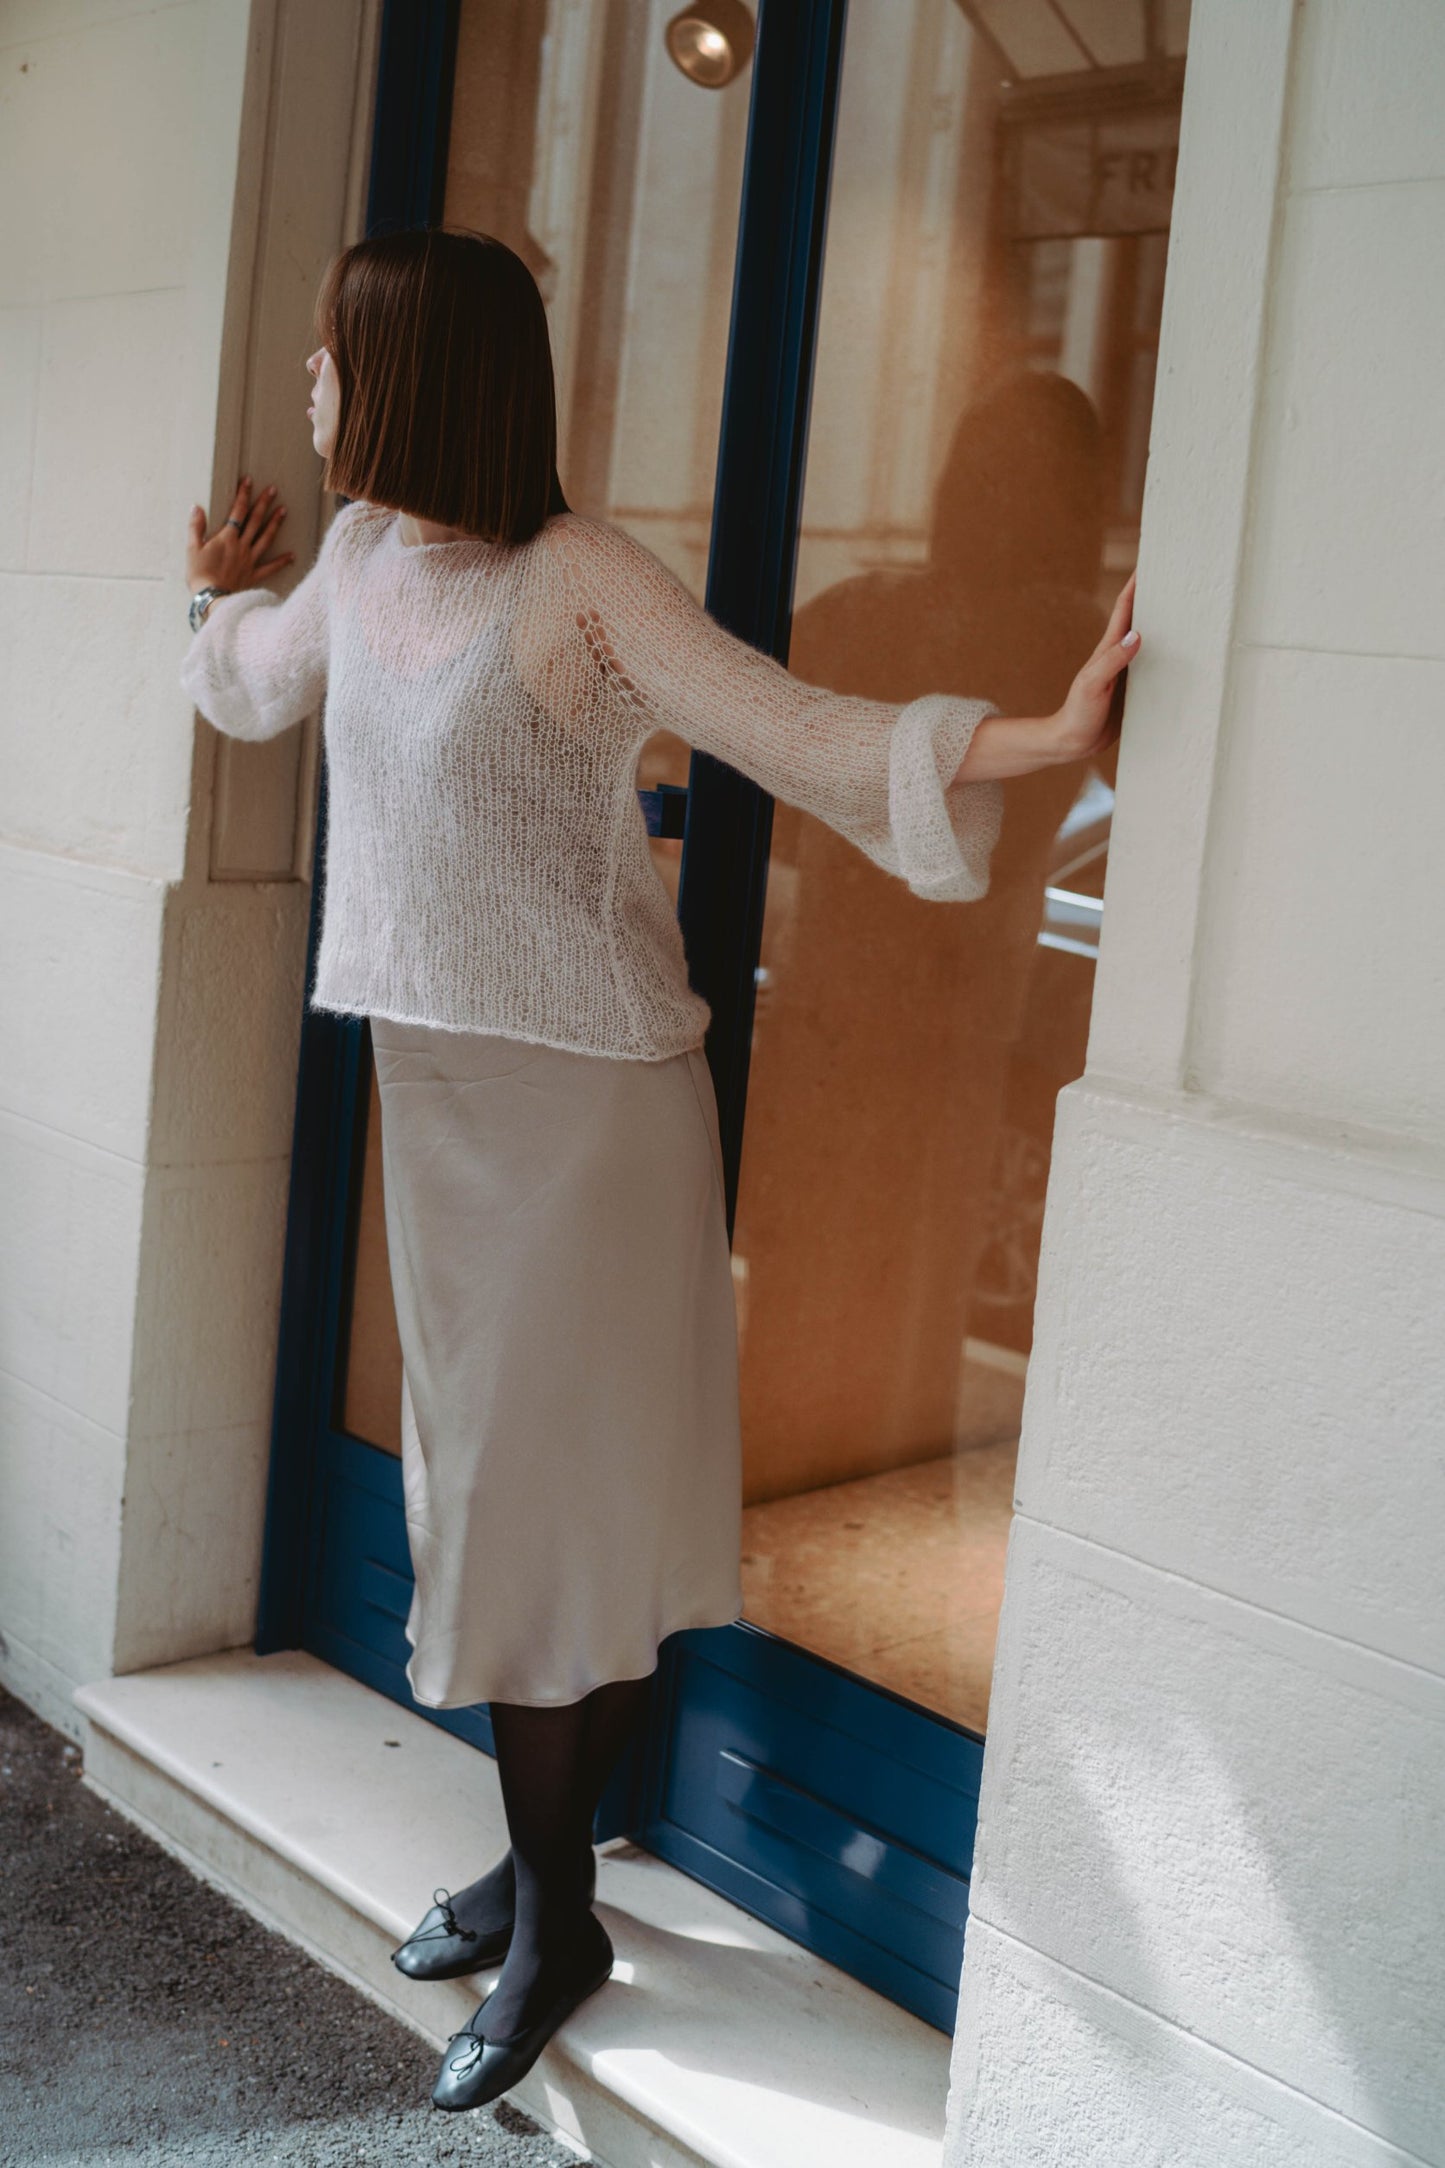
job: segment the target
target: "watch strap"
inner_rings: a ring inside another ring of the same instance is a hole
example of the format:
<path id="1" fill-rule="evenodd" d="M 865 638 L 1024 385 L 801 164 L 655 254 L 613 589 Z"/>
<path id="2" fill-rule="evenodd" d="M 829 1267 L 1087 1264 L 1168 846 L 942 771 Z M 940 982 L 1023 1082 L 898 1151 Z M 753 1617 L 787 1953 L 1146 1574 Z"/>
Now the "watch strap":
<path id="1" fill-rule="evenodd" d="M 188 620 L 193 633 L 199 631 L 215 599 L 229 591 L 216 586 L 206 586 L 192 595 L 188 611 Z"/>

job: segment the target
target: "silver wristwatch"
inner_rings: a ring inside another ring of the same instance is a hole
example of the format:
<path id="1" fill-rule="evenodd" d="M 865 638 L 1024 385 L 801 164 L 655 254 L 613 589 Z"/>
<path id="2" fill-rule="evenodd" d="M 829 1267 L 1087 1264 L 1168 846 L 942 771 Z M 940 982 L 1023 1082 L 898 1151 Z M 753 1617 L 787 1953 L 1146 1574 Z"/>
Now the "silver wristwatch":
<path id="1" fill-rule="evenodd" d="M 217 586 L 206 586 L 194 594 L 191 600 L 188 613 L 190 629 L 193 635 L 200 630 L 211 604 L 219 596 L 230 592 Z"/>

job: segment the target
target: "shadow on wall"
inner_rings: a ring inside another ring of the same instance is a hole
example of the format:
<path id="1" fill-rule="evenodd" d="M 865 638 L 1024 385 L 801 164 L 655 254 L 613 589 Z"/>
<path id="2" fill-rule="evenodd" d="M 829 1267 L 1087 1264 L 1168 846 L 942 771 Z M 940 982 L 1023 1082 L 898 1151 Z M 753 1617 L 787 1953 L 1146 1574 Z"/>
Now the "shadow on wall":
<path id="1" fill-rule="evenodd" d="M 1088 1577 L 1039 1529 L 1016 1521 L 998 1663 L 988 1783 L 972 1892 L 973 1916 L 1396 2144 L 1421 2163 L 1445 2159 L 1445 2103 L 1440 2084 L 1441 1829 L 1427 1826 L 1440 1783 L 1420 1770 L 1419 1713 L 1287 1651 L 1229 1635 L 1209 1597 L 1155 1598 Z M 979 2046 L 975 2096 L 953 2103 L 962 2144 L 1018 2113 L 1056 2135 L 1076 2084 L 1082 2125 L 1102 2133 L 1136 2104 L 1136 2134 L 1152 2133 L 1188 2079 L 1135 2044 L 1129 2029 L 1101 2031 L 1070 2001 L 1068 2021 L 1051 2008 L 1037 2051 L 1050 2056 L 1051 2083 L 1021 2086 L 981 2042 L 964 2042 L 960 2064 Z M 1268 2158 L 1323 2168 L 1309 2116 L 1276 2127 Z M 1225 2156 L 1224 2133 L 1195 2126 L 1173 2160 L 1203 2164 Z M 1224 2117 L 1253 2115 L 1200 2066 L 1199 2097 Z M 1226 2157 L 1247 2156 L 1236 2131 Z M 1089 2034 L 1071 2057 L 1070 2031 Z M 984 2025 L 996 1990 L 984 1987 Z M 1337 2158 L 1363 2158 L 1352 2141 Z"/>

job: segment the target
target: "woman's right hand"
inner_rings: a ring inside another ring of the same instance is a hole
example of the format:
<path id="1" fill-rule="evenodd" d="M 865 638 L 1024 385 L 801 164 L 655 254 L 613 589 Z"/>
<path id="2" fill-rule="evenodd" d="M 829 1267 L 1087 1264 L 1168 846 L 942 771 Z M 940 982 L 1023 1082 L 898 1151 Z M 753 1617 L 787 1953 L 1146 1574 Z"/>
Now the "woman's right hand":
<path id="1" fill-rule="evenodd" d="M 1132 627 L 1132 614 L 1138 573 L 1130 577 L 1116 599 L 1111 616 L 1096 649 L 1076 675 L 1062 708 L 1054 719 L 1056 735 L 1055 758 L 1065 764 L 1085 758 L 1096 758 L 1120 738 L 1125 673 L 1140 649 L 1140 635 Z"/>
<path id="2" fill-rule="evenodd" d="M 230 592 L 257 585 L 294 561 L 294 551 L 266 557 L 286 515 L 285 506 L 273 505 L 277 485 L 268 485 L 252 498 L 250 476 L 241 477 L 227 520 L 210 536 L 206 537 L 204 508 L 195 506 L 189 519 L 186 555 L 186 580 L 192 594 L 209 585 Z"/>

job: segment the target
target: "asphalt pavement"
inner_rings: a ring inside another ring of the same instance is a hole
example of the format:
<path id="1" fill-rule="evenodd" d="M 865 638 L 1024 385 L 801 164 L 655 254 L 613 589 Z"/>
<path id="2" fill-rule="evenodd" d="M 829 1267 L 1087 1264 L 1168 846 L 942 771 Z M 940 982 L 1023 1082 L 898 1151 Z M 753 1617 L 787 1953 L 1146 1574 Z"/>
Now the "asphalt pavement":
<path id="1" fill-rule="evenodd" d="M 431 2164 L 504 2164 L 504 2168 L 576 2168 L 578 2158 L 504 2101 L 463 2115 L 443 2115 L 428 2103 L 439 2052 L 202 1882 L 82 1785 L 80 1750 L 0 1692 L 0 2163 L 11 2168 L 354 2168 L 431 2168 Z"/>

